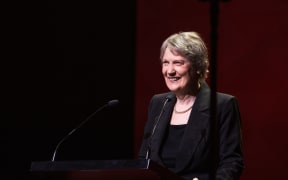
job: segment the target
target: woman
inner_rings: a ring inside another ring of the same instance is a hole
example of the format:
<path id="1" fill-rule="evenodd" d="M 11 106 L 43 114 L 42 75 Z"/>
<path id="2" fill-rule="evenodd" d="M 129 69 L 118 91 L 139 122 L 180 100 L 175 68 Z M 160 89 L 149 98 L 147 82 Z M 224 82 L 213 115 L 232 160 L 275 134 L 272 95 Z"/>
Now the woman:
<path id="1" fill-rule="evenodd" d="M 205 44 L 199 34 L 195 32 L 181 32 L 172 35 L 165 40 L 161 46 L 160 57 L 162 65 L 162 72 L 167 86 L 170 92 L 154 95 L 150 102 L 148 110 L 148 119 L 145 126 L 143 141 L 139 153 L 139 157 L 149 159 L 169 169 L 173 172 L 187 180 L 197 179 L 202 180 L 214 179 L 233 180 L 239 179 L 243 169 L 241 122 L 237 99 L 231 95 L 217 92 L 217 116 L 216 114 L 217 123 L 210 120 L 210 89 L 205 81 L 207 77 L 209 64 L 208 59 L 208 52 Z M 214 127 L 211 122 L 217 124 L 217 130 L 218 134 L 213 134 L 214 130 L 209 127 Z M 217 137 L 216 142 L 214 137 Z"/>

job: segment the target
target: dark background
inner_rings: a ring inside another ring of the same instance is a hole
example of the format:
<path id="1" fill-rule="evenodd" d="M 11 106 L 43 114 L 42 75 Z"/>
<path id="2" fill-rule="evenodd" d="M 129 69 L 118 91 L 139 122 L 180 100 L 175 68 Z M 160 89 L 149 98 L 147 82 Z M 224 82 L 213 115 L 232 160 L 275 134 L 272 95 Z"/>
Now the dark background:
<path id="1" fill-rule="evenodd" d="M 135 57 L 135 1 L 121 1 L 110 2 L 106 1 L 101 3 L 53 4 L 12 4 L 7 7 L 5 14 L 4 34 L 5 38 L 1 69 L 1 128 L 0 133 L 1 141 L 1 169 L 10 175 L 18 177 L 29 177 L 29 169 L 32 161 L 50 161 L 56 146 L 59 141 L 82 122 L 91 114 L 111 100 L 116 99 L 120 102 L 118 106 L 111 108 L 105 108 L 94 116 L 73 134 L 59 147 L 56 160 L 110 159 L 129 159 L 133 157 L 133 113 Z"/>

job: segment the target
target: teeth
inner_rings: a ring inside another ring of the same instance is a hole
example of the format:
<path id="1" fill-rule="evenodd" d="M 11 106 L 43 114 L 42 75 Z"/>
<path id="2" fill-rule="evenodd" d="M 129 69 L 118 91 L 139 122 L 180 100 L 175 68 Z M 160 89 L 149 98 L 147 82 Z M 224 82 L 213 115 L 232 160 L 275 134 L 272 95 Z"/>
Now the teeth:
<path id="1" fill-rule="evenodd" d="M 178 80 L 178 78 L 169 78 L 169 79 L 174 81 Z"/>

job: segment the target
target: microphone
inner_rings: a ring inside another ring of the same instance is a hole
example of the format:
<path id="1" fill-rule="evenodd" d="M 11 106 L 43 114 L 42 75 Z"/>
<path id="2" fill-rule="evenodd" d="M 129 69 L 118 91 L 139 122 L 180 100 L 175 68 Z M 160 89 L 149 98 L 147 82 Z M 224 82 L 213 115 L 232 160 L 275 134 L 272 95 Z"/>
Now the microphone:
<path id="1" fill-rule="evenodd" d="M 54 151 L 52 159 L 52 162 L 54 162 L 56 155 L 58 149 L 61 144 L 72 134 L 82 126 L 92 117 L 97 113 L 103 109 L 107 107 L 113 107 L 119 104 L 119 101 L 117 100 L 112 100 L 110 101 L 96 110 L 96 111 L 89 116 L 83 121 L 75 128 L 71 131 L 65 136 L 61 140 L 57 145 Z"/>
<path id="2" fill-rule="evenodd" d="M 156 128 L 163 113 L 167 102 L 168 102 L 172 99 L 173 95 L 171 94 L 170 94 L 166 96 L 166 99 L 164 103 L 163 104 L 162 108 L 158 117 L 154 124 L 150 137 L 148 145 L 145 159 L 149 159 L 150 157 L 151 146 L 152 138 L 156 129 Z"/>

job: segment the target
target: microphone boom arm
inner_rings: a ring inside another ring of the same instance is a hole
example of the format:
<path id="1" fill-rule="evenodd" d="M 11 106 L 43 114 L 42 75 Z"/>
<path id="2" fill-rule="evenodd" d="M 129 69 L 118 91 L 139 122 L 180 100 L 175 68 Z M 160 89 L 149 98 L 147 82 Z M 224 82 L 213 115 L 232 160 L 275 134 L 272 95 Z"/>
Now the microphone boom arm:
<path id="1" fill-rule="evenodd" d="M 99 108 L 93 113 L 89 116 L 83 121 L 75 128 L 72 130 L 63 138 L 61 140 L 57 145 L 54 151 L 53 156 L 51 161 L 54 162 L 55 160 L 56 154 L 58 150 L 58 149 L 63 142 L 78 129 L 84 125 L 87 121 L 97 113 L 103 109 L 108 106 L 111 107 L 116 105 L 120 102 L 117 100 L 112 100 L 110 101 L 106 104 Z"/>

